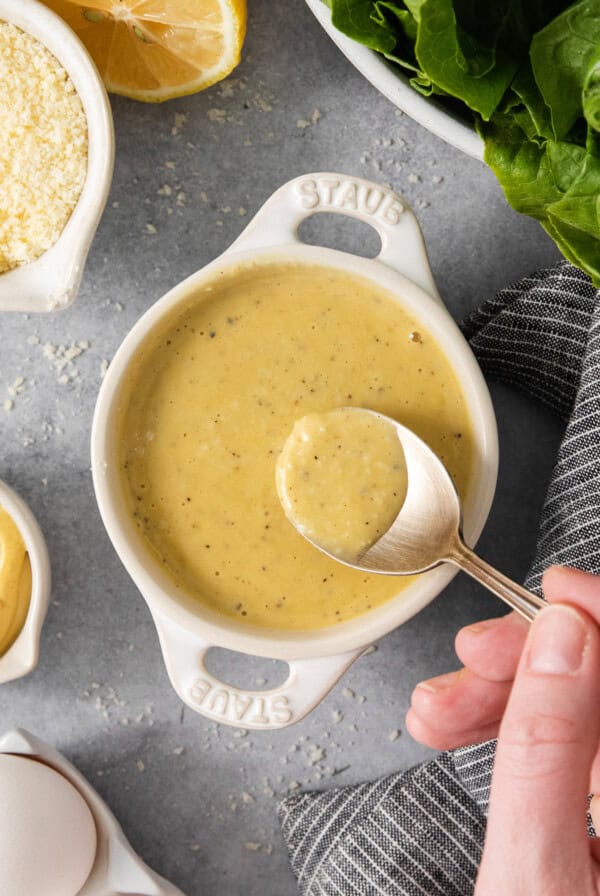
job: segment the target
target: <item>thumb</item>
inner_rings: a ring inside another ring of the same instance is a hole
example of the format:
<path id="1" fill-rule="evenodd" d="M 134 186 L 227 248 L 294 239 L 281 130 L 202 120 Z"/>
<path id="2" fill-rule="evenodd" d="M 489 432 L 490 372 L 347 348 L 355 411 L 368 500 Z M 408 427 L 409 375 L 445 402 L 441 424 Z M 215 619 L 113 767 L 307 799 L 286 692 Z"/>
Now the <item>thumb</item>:
<path id="1" fill-rule="evenodd" d="M 586 804 L 592 762 L 597 749 L 600 732 L 600 636 L 596 624 L 586 615 L 570 606 L 555 604 L 543 609 L 531 626 L 500 730 L 491 793 L 488 828 L 477 893 L 558 892 L 587 892 L 586 883 L 590 884 L 591 864 L 586 829 Z M 550 875 L 552 884 L 546 891 L 541 883 Z M 510 883 L 510 874 L 518 875 L 519 886 Z M 572 889 L 575 882 L 581 882 L 581 889 Z M 498 885 L 505 880 L 505 890 Z"/>

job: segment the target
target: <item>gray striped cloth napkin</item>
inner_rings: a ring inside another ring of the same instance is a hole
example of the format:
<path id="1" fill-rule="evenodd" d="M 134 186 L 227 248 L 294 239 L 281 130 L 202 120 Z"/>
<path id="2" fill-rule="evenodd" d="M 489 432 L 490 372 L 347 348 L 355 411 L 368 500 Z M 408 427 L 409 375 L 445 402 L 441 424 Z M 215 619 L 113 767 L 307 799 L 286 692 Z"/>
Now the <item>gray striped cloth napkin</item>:
<path id="1" fill-rule="evenodd" d="M 346 788 L 289 796 L 279 805 L 278 813 L 301 896 L 469 896 L 473 891 L 482 849 L 495 745 L 493 741 L 441 754 L 435 761 L 371 782 Z M 485 373 L 519 388 L 552 407 L 566 422 L 566 429 L 545 502 L 534 563 L 525 584 L 539 594 L 542 571 L 552 563 L 571 565 L 598 573 L 600 569 L 600 301 L 588 277 L 564 261 L 553 268 L 525 278 L 485 303 L 466 323 L 463 329 Z"/>

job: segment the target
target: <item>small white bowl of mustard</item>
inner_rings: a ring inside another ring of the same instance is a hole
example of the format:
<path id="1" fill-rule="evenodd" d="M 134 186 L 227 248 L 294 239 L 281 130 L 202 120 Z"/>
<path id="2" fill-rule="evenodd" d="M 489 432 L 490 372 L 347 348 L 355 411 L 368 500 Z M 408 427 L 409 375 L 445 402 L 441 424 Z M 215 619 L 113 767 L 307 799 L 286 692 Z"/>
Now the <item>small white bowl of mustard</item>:
<path id="1" fill-rule="evenodd" d="M 225 254 L 175 287 L 146 312 L 122 343 L 101 386 L 92 429 L 92 475 L 101 515 L 114 546 L 153 613 L 171 683 L 185 704 L 215 721 L 255 729 L 281 728 L 302 718 L 325 696 L 352 662 L 376 639 L 412 617 L 441 591 L 456 573 L 446 565 L 409 580 L 362 576 L 324 557 L 300 536 L 286 518 L 276 493 L 275 463 L 294 422 L 305 414 L 350 404 L 382 412 L 415 430 L 446 462 L 465 504 L 464 535 L 475 544 L 487 517 L 495 488 L 498 460 L 496 423 L 486 384 L 469 347 L 441 300 L 430 270 L 420 228 L 407 202 L 387 187 L 336 173 L 316 173 L 297 178 L 277 190 Z M 297 230 L 304 219 L 321 212 L 344 214 L 370 224 L 381 237 L 381 251 L 374 260 L 302 243 Z M 267 691 L 233 688 L 210 673 L 205 660 L 211 645 L 282 660 L 291 668 L 282 686 Z"/>
<path id="2" fill-rule="evenodd" d="M 35 668 L 38 662 L 41 631 L 48 607 L 51 589 L 51 573 L 47 546 L 41 529 L 27 504 L 4 482 L 0 479 L 0 684 L 25 676 Z"/>
<path id="3" fill-rule="evenodd" d="M 69 26 L 57 15 L 38 0 L 0 0 L 0 22 L 3 55 L 0 64 L 7 79 L 14 78 L 24 99 L 23 108 L 10 105 L 10 88 L 4 98 L 3 114 L 10 119 L 4 128 L 3 139 L 12 142 L 4 160 L 10 171 L 0 202 L 5 227 L 13 226 L 17 233 L 13 241 L 8 229 L 4 244 L 0 242 L 0 311 L 47 312 L 67 308 L 77 296 L 89 250 L 108 197 L 114 164 L 114 134 L 110 104 L 101 78 L 87 50 Z M 81 116 L 86 136 L 84 167 L 71 203 L 66 210 L 61 204 L 61 178 L 64 169 L 64 191 L 73 186 L 67 182 L 74 153 L 83 153 L 80 138 L 77 148 L 64 141 L 64 153 L 52 156 L 63 134 L 70 134 L 64 120 L 67 112 Z M 54 121 L 51 98 L 40 88 L 44 77 L 47 81 L 55 75 L 55 95 L 62 99 Z M 52 199 L 62 217 L 56 228 L 52 228 Z M 21 57 L 30 52 L 36 65 L 24 65 Z M 70 95 L 63 98 L 59 89 L 62 85 Z M 27 90 L 25 78 L 31 79 L 31 90 Z M 51 174 L 54 193 L 48 188 Z M 39 184 L 40 204 L 35 203 Z M 22 39 L 15 51 L 16 36 Z"/>

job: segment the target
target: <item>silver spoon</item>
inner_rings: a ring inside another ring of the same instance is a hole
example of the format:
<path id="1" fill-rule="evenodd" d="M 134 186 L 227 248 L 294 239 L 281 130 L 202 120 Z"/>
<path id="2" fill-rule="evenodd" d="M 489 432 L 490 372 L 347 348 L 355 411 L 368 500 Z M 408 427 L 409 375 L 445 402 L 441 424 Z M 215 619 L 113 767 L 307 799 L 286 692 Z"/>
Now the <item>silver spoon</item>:
<path id="1" fill-rule="evenodd" d="M 540 610 L 546 606 L 544 601 L 507 577 L 480 558 L 465 544 L 461 530 L 462 514 L 460 500 L 451 477 L 443 464 L 425 442 L 409 429 L 384 415 L 365 409 L 365 413 L 371 414 L 389 422 L 395 428 L 404 452 L 408 476 L 408 491 L 404 504 L 392 525 L 375 543 L 352 562 L 338 557 L 301 532 L 308 541 L 328 556 L 357 570 L 387 575 L 412 575 L 426 572 L 445 562 L 451 563 L 463 570 L 528 620 L 532 621 Z M 300 530 L 292 517 L 291 522 Z"/>

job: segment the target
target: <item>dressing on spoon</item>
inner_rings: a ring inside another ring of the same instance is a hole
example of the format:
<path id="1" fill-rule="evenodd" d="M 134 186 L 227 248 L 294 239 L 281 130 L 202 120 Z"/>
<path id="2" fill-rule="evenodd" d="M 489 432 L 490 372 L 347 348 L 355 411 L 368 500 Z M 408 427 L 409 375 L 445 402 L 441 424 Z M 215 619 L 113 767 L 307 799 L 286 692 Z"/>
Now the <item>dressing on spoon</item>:
<path id="1" fill-rule="evenodd" d="M 354 553 L 344 556 L 345 538 L 327 542 L 325 538 L 339 526 L 343 537 L 346 532 L 343 522 L 345 507 L 338 502 L 332 510 L 317 489 L 330 487 L 338 501 L 343 501 L 344 489 L 350 506 L 358 490 L 351 474 L 358 476 L 358 488 L 368 486 L 370 466 L 384 472 L 384 466 L 378 467 L 385 455 L 380 455 L 376 444 L 372 446 L 369 439 L 383 446 L 381 430 L 364 427 L 365 444 L 357 443 L 353 466 L 331 462 L 331 455 L 336 456 L 335 446 L 327 436 L 329 414 L 319 415 L 325 422 L 322 428 L 317 425 L 317 434 L 322 433 L 327 468 L 316 486 L 308 490 L 302 461 L 306 453 L 296 447 L 301 443 L 305 422 L 299 420 L 299 437 L 290 436 L 277 467 L 277 480 L 280 496 L 288 517 L 304 537 L 319 549 L 356 569 L 388 575 L 411 575 L 426 572 L 443 563 L 451 563 L 470 575 L 528 620 L 532 621 L 545 604 L 542 599 L 511 580 L 475 554 L 463 540 L 461 502 L 449 472 L 428 445 L 413 432 L 393 419 L 369 410 L 345 408 L 330 414 L 345 430 L 349 444 L 353 443 L 364 418 L 371 418 L 390 428 L 401 445 L 404 463 L 402 473 L 406 487 L 398 505 L 395 485 L 388 479 L 376 480 L 376 493 L 382 492 L 373 505 L 383 510 L 375 517 L 376 527 L 384 530 L 362 548 L 358 537 L 359 518 L 353 513 L 354 522 L 348 529 L 347 545 Z M 289 501 L 289 481 L 305 498 L 295 504 Z M 336 434 L 339 440 L 338 449 L 344 444 L 344 429 Z M 391 500 L 385 502 L 386 483 Z M 286 466 L 286 450 L 291 454 Z"/>
<path id="2" fill-rule="evenodd" d="M 276 480 L 279 497 L 288 518 L 304 536 L 337 558 L 350 562 L 355 560 L 390 528 L 404 503 L 408 486 L 407 471 L 403 449 L 394 426 L 385 418 L 359 408 L 346 407 L 306 415 L 297 421 L 280 454 L 276 468 Z"/>

